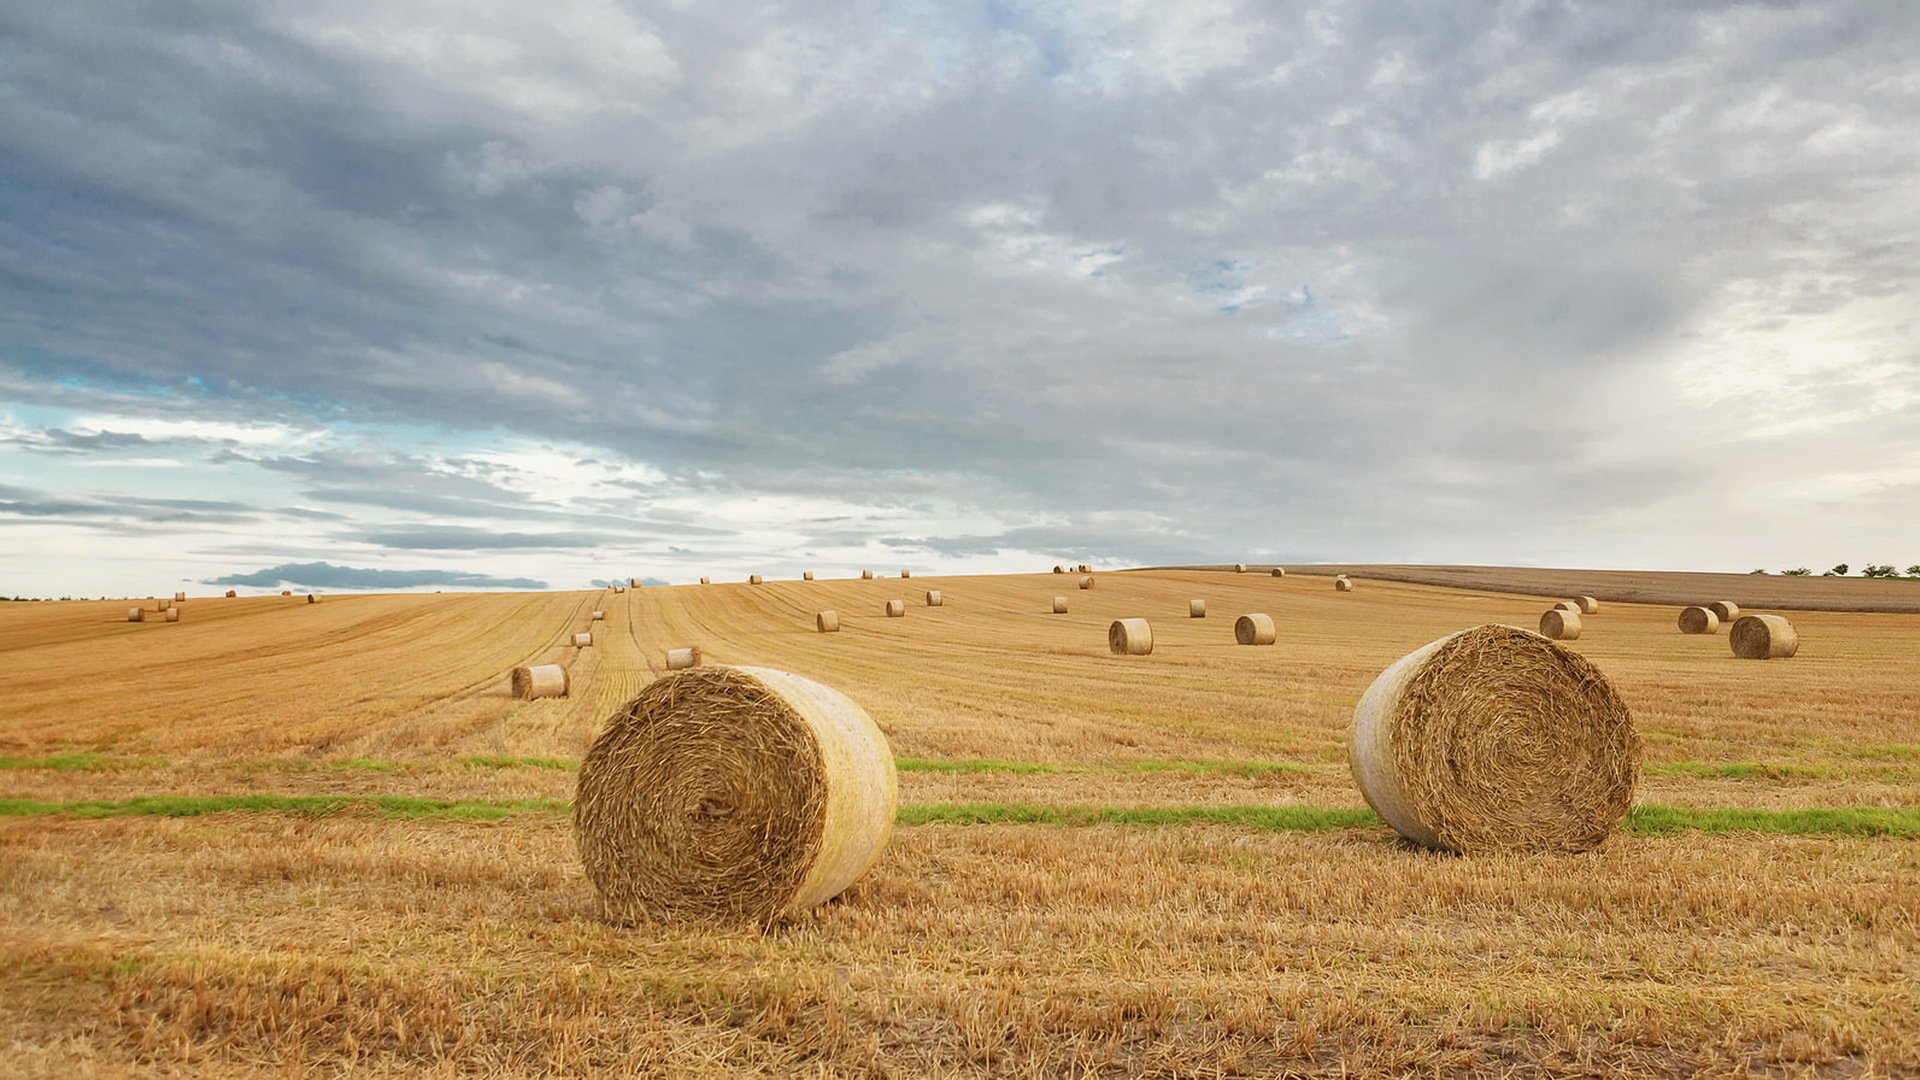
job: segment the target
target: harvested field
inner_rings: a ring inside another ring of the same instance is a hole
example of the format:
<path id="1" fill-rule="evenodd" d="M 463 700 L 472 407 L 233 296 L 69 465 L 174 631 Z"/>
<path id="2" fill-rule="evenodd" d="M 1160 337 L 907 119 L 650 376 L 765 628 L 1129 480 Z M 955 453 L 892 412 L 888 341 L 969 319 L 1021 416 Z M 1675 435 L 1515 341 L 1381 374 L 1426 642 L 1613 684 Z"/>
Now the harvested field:
<path id="1" fill-rule="evenodd" d="M 1054 615 L 1055 575 L 926 579 L 948 603 L 889 620 L 886 581 L 832 580 L 543 594 L 332 596 L 313 609 L 270 596 L 223 601 L 170 628 L 128 624 L 126 602 L 0 604 L 0 663 L 9 673 L 0 750 L 0 1072 L 29 1075 L 641 1072 L 869 1075 L 1256 1075 L 1294 1071 L 1757 1072 L 1905 1073 L 1920 1063 L 1920 616 L 1793 609 L 1801 647 L 1790 663 L 1743 663 L 1720 636 L 1675 633 L 1675 600 L 1636 604 L 1591 575 L 1512 595 L 1391 582 L 1369 568 L 1345 568 L 1367 587 L 1342 596 L 1298 566 L 1285 578 L 1194 570 L 1114 573 Z M 875 868 L 840 898 L 766 932 L 603 922 L 567 825 L 576 766 L 609 714 L 664 669 L 666 648 L 701 641 L 706 662 L 759 664 L 825 682 L 861 704 L 887 733 L 900 770 L 901 826 Z M 1579 593 L 1607 604 L 1569 647 L 1600 667 L 1633 711 L 1646 756 L 1638 806 L 1621 833 L 1588 855 L 1445 856 L 1411 849 L 1369 813 L 1345 766 L 1344 728 L 1360 695 L 1386 664 L 1448 632 L 1492 621 L 1532 627 L 1546 598 Z M 1177 617 L 1196 593 L 1224 611 L 1275 612 L 1273 647 L 1237 648 L 1230 620 Z M 514 700 L 508 670 L 542 662 L 570 667 L 570 697 Z M 1157 611 L 1151 656 L 1111 657 L 1104 634 L 1111 621 Z M 1686 595 L 1783 609 L 1722 583 Z M 590 650 L 567 645 L 594 608 L 606 611 Z M 831 606 L 842 632 L 819 635 L 810 616 Z"/>

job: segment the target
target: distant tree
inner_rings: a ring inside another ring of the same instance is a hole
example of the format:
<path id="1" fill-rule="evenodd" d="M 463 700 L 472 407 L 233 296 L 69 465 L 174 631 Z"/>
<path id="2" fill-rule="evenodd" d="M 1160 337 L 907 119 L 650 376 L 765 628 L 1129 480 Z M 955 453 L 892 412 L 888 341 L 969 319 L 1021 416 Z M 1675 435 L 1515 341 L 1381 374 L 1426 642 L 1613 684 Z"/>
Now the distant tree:
<path id="1" fill-rule="evenodd" d="M 1920 563 L 1906 568 L 1905 575 L 1911 577 L 1920 578 Z"/>
<path id="2" fill-rule="evenodd" d="M 1780 572 L 1784 576 L 1810 576 L 1812 572 L 1808 567 L 1800 567 L 1799 568 L 1785 569 Z"/>
<path id="3" fill-rule="evenodd" d="M 1897 576 L 1897 569 L 1891 564 L 1880 565 L 1868 564 L 1862 570 L 1862 576 L 1873 578 L 1889 578 Z"/>
<path id="4" fill-rule="evenodd" d="M 1849 564 L 1842 564 L 1838 564 L 1830 570 L 1824 573 L 1822 576 L 1847 576 L 1850 571 Z"/>
<path id="5" fill-rule="evenodd" d="M 1750 571 L 1750 575 L 1765 575 L 1770 574 L 1768 570 L 1764 568 L 1757 568 Z"/>

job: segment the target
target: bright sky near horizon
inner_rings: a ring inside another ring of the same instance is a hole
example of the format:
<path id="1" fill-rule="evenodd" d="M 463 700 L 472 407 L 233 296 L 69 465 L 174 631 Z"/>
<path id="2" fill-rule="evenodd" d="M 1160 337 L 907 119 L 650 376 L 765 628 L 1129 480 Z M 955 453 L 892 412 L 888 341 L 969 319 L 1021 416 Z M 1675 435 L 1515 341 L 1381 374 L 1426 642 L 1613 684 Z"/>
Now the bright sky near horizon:
<path id="1" fill-rule="evenodd" d="M 1730 570 L 1920 559 L 1920 6 L 1906 3 L 861 3 L 381 2 L 116 5 L 83 0 L 0 12 L 0 594 L 148 595 L 163 589 L 570 587 L 628 575 L 678 582 L 751 573 L 1034 570 L 1057 562 L 1386 561 Z"/>

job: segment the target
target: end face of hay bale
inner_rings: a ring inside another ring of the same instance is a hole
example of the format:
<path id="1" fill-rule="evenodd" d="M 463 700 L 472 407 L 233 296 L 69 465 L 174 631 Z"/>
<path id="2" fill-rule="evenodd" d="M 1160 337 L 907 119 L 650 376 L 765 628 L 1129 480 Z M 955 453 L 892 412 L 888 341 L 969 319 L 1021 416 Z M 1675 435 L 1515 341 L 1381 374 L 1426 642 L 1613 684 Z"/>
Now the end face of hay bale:
<path id="1" fill-rule="evenodd" d="M 1557 606 L 1542 614 L 1538 630 L 1542 636 L 1554 640 L 1574 640 L 1580 637 L 1582 629 L 1580 617 L 1576 610 Z"/>
<path id="2" fill-rule="evenodd" d="M 1721 622 L 1730 624 L 1741 617 L 1741 610 L 1735 602 L 1722 600 L 1714 602 L 1706 606 Z"/>
<path id="3" fill-rule="evenodd" d="M 759 585 L 763 584 L 763 575 L 759 574 L 751 574 L 748 580 L 750 585 Z"/>
<path id="4" fill-rule="evenodd" d="M 1207 610 L 1206 602 L 1204 599 L 1197 598 L 1189 600 L 1189 618 L 1205 618 Z"/>
<path id="5" fill-rule="evenodd" d="M 816 628 L 817 632 L 825 633 L 838 632 L 840 628 L 840 620 L 837 611 L 830 609 L 816 612 Z"/>
<path id="6" fill-rule="evenodd" d="M 1271 576 L 1277 578 L 1281 578 L 1286 576 L 1286 572 L 1284 568 L 1275 567 L 1271 572 Z"/>
<path id="7" fill-rule="evenodd" d="M 1077 584 L 1079 589 L 1084 590 L 1091 589 L 1094 585 L 1094 579 L 1090 576 L 1081 576 L 1078 580 Z"/>
<path id="8" fill-rule="evenodd" d="M 943 596 L 940 590 L 927 590 L 924 594 L 924 600 L 925 606 L 932 607 L 939 607 L 944 605 Z"/>
<path id="9" fill-rule="evenodd" d="M 574 633 L 572 640 L 575 647 L 579 648 L 590 647 L 593 643 L 593 634 L 589 632 Z"/>
<path id="10" fill-rule="evenodd" d="M 1598 600 L 1594 597 L 1582 595 L 1575 598 L 1580 614 L 1595 614 L 1599 609 L 1600 605 Z"/>
<path id="11" fill-rule="evenodd" d="M 1246 564 L 1234 564 L 1234 572 L 1243 574 L 1247 572 L 1248 568 Z"/>
<path id="12" fill-rule="evenodd" d="M 682 670 L 699 666 L 703 657 L 698 647 L 688 647 L 666 650 L 666 666 L 669 671 Z"/>
<path id="13" fill-rule="evenodd" d="M 1064 565 L 1055 565 L 1052 569 L 1053 574 L 1064 574 L 1066 571 Z"/>
<path id="14" fill-rule="evenodd" d="M 1781 616 L 1767 614 L 1763 615 L 1741 615 L 1732 625 L 1729 635 L 1730 646 L 1734 655 L 1738 658 L 1759 660 L 1789 658 L 1795 655 L 1798 643 L 1797 632 L 1789 621 Z"/>
<path id="15" fill-rule="evenodd" d="M 1269 615 L 1262 613 L 1252 613 L 1238 617 L 1235 622 L 1234 633 L 1236 644 L 1246 646 L 1269 646 L 1275 643 L 1276 633 L 1274 621 Z"/>
<path id="16" fill-rule="evenodd" d="M 861 573 L 861 580 L 873 580 L 875 576 L 874 572 L 870 569 L 863 569 Z"/>
<path id="17" fill-rule="evenodd" d="M 1504 851 L 1584 851 L 1601 844 L 1626 818 L 1639 777 L 1641 749 L 1628 707 L 1602 672 L 1578 653 L 1516 627 L 1488 625 L 1452 634 L 1403 657 L 1377 677 L 1356 708 L 1349 734 L 1350 765 L 1368 803 L 1403 836 L 1427 846 L 1465 853 Z"/>
<path id="18" fill-rule="evenodd" d="M 1068 612 L 1067 598 L 1064 596 L 1054 596 L 1052 600 L 1052 612 L 1056 614 L 1063 614 Z"/>
<path id="19" fill-rule="evenodd" d="M 696 667 L 658 678 L 611 717 L 581 765 L 574 809 L 575 840 L 588 876 L 615 916 L 767 923 L 806 910 L 844 891 L 877 861 L 892 830 L 898 802 L 895 763 L 884 735 L 858 704 L 824 685 L 786 673 L 751 667 Z"/>
<path id="20" fill-rule="evenodd" d="M 595 610 L 591 612 L 590 621 L 603 621 L 606 613 L 602 610 Z"/>
<path id="21" fill-rule="evenodd" d="M 512 696 L 517 699 L 528 700 L 551 697 L 567 697 L 570 687 L 570 677 L 566 668 L 556 664 L 515 667 L 510 673 L 510 682 Z"/>
<path id="22" fill-rule="evenodd" d="M 1350 592 L 1353 588 L 1353 583 L 1343 575 L 1338 577 L 1334 581 L 1334 587 L 1336 591 L 1343 592 Z"/>
<path id="23" fill-rule="evenodd" d="M 1110 651 L 1117 655 L 1146 655 L 1151 653 L 1153 648 L 1153 637 L 1149 623 L 1143 618 L 1125 618 L 1113 622 L 1110 626 L 1108 635 Z"/>
<path id="24" fill-rule="evenodd" d="M 127 615 L 127 621 L 136 623 L 145 621 L 145 611 L 144 607 L 135 607 L 129 609 Z"/>
<path id="25" fill-rule="evenodd" d="M 1691 606 L 1681 610 L 1678 621 L 1679 630 L 1684 634 L 1713 634 L 1717 632 L 1720 624 L 1718 616 L 1707 607 Z"/>
<path id="26" fill-rule="evenodd" d="M 891 599 L 885 602 L 884 609 L 886 616 L 892 618 L 904 617 L 906 610 L 903 600 Z"/>

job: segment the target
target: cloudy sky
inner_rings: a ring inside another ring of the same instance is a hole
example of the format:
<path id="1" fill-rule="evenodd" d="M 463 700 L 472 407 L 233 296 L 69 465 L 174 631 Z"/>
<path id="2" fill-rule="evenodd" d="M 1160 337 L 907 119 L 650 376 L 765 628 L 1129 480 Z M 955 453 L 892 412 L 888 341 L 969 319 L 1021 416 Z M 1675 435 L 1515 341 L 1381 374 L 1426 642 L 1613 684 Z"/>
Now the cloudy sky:
<path id="1" fill-rule="evenodd" d="M 1920 5 L 1908 3 L 915 3 L 331 2 L 74 3 L 0 7 L 0 593 L 125 594 L 232 581 L 248 588 L 569 587 L 627 574 L 665 580 L 911 566 L 926 572 L 1202 561 L 1417 561 L 1720 569 L 1920 560 Z"/>

